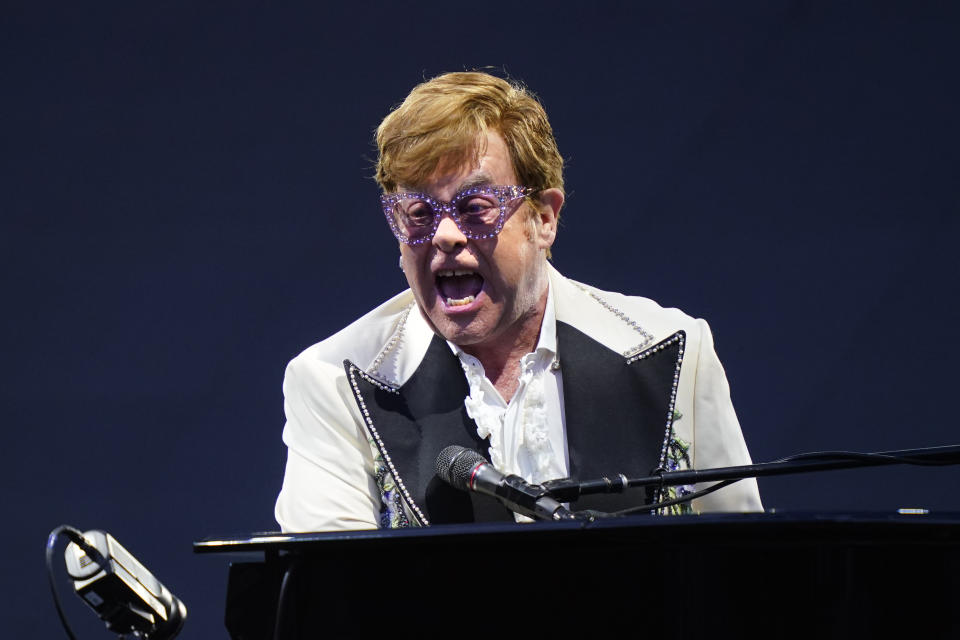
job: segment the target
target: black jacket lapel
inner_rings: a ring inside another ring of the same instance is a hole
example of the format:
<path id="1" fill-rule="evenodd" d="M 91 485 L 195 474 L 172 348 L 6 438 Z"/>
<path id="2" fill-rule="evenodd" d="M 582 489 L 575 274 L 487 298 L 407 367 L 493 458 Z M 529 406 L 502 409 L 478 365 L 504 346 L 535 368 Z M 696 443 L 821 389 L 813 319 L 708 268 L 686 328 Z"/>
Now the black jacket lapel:
<path id="1" fill-rule="evenodd" d="M 373 378 L 348 361 L 344 363 L 347 374 L 369 431 L 410 507 L 422 524 L 500 520 L 512 520 L 512 514 L 491 498 L 457 490 L 435 476 L 435 460 L 440 451 L 448 445 L 458 445 L 478 451 L 488 458 L 488 442 L 478 436 L 475 423 L 467 414 L 463 403 L 469 388 L 459 360 L 442 338 L 434 336 L 423 359 L 415 372 L 404 385 L 396 387 Z"/>
<path id="2" fill-rule="evenodd" d="M 621 473 L 629 477 L 645 476 L 662 465 L 672 431 L 673 411 L 685 337 L 682 331 L 634 356 L 626 357 L 611 350 L 569 325 L 557 321 L 557 347 L 562 373 L 566 427 L 571 476 L 585 481 L 607 477 L 614 478 Z M 622 494 L 584 496 L 571 506 L 574 510 L 592 509 L 610 512 L 650 502 L 655 498 L 638 490 Z"/>

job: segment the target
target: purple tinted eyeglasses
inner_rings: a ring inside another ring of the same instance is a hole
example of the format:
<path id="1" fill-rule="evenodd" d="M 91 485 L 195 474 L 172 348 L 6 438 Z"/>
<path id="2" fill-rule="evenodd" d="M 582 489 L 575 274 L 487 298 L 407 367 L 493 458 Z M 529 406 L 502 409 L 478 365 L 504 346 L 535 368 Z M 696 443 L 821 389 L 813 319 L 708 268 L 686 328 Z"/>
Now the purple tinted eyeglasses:
<path id="1" fill-rule="evenodd" d="M 380 199 L 387 220 L 396 238 L 409 245 L 416 245 L 428 242 L 432 239 L 444 214 L 449 213 L 457 226 L 466 237 L 473 239 L 492 238 L 500 232 L 506 220 L 508 205 L 518 199 L 534 193 L 536 189 L 513 185 L 503 186 L 483 185 L 468 188 L 458 193 L 449 202 L 441 201 L 423 193 L 409 192 L 382 195 Z"/>

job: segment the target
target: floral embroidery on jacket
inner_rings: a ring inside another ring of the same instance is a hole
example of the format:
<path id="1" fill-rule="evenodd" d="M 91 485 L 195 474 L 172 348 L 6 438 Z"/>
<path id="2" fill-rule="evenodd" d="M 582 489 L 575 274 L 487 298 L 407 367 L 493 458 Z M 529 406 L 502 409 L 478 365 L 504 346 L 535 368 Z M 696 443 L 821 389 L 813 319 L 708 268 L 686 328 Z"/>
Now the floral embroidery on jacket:
<path id="1" fill-rule="evenodd" d="M 407 516 L 401 496 L 393 477 L 383 459 L 372 438 L 370 443 L 375 453 L 374 463 L 375 469 L 375 478 L 381 497 L 380 528 L 404 528 L 412 526 L 410 520 Z"/>
<path id="2" fill-rule="evenodd" d="M 670 472 L 691 468 L 691 462 L 689 454 L 690 444 L 682 439 L 675 436 L 675 429 L 671 428 L 671 436 L 668 443 L 665 464 L 665 471 Z M 660 500 L 666 501 L 682 497 L 693 492 L 693 484 L 666 487 Z M 693 513 L 692 504 L 689 501 L 667 507 L 657 512 L 662 515 L 677 515 Z M 675 410 L 673 416 L 674 424 L 683 417 L 681 412 Z"/>

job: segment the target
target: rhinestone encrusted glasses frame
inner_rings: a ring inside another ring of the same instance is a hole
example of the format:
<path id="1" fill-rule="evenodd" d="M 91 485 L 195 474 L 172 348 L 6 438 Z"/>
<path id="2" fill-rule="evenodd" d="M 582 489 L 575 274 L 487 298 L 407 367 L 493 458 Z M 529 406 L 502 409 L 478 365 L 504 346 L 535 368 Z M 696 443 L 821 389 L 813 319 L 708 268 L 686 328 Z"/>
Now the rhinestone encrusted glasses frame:
<path id="1" fill-rule="evenodd" d="M 444 214 L 449 214 L 461 232 L 468 238 L 477 240 L 495 237 L 502 229 L 505 222 L 508 205 L 516 200 L 537 192 L 533 188 L 514 185 L 481 185 L 466 189 L 456 194 L 451 201 L 442 201 L 423 193 L 413 192 L 403 192 L 381 195 L 380 200 L 384 214 L 393 233 L 398 240 L 409 245 L 419 245 L 432 240 L 442 219 Z M 495 196 L 500 205 L 497 219 L 492 229 L 484 233 L 477 233 L 463 227 L 456 206 L 462 199 L 478 195 Z M 432 224 L 429 228 L 429 233 L 412 241 L 401 229 L 394 215 L 394 209 L 400 201 L 406 199 L 421 200 L 432 208 L 434 214 Z"/>

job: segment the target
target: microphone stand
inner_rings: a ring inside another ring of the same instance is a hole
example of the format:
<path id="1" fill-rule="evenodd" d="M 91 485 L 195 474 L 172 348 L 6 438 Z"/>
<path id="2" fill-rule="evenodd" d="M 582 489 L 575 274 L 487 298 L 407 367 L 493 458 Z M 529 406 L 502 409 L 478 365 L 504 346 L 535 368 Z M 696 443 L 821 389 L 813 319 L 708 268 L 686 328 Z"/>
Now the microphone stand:
<path id="1" fill-rule="evenodd" d="M 630 488 L 652 486 L 668 486 L 687 485 L 705 482 L 742 479 L 752 477 L 783 475 L 849 468 L 906 464 L 941 466 L 960 463 L 960 445 L 945 446 L 870 453 L 840 452 L 820 452 L 801 454 L 780 461 L 701 470 L 662 471 L 654 475 L 637 478 L 628 478 L 621 473 L 615 480 L 605 477 L 598 480 L 580 481 L 570 478 L 547 481 L 541 485 L 559 502 L 571 502 L 583 495 L 603 493 L 621 493 Z M 650 508 L 654 509 L 658 506 L 651 503 Z"/>

